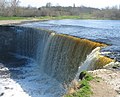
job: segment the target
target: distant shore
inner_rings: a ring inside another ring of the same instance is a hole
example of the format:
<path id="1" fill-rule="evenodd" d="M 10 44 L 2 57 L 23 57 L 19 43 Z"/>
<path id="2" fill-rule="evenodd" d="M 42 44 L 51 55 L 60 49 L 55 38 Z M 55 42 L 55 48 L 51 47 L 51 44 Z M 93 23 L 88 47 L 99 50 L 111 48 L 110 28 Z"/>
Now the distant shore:
<path id="1" fill-rule="evenodd" d="M 0 25 L 14 25 L 27 23 L 36 22 L 43 21 L 50 20 L 53 18 L 51 17 L 0 17 Z"/>
<path id="2" fill-rule="evenodd" d="M 55 20 L 68 19 L 95 19 L 91 17 L 86 17 L 82 18 L 79 16 L 59 16 L 55 17 L 49 16 L 45 16 L 43 17 L 0 17 L 0 25 L 8 25 L 21 24 L 31 22 L 36 22 L 50 20 Z"/>
<path id="3" fill-rule="evenodd" d="M 37 22 L 41 20 L 34 19 L 32 20 L 0 20 L 0 25 L 14 25 L 26 23 L 33 22 Z"/>
<path id="4" fill-rule="evenodd" d="M 69 19 L 74 19 L 89 20 L 110 20 L 108 19 L 103 19 L 101 18 L 97 19 L 89 15 L 87 16 L 82 17 L 78 16 L 59 16 L 55 17 L 49 16 L 33 17 L 1 17 L 0 15 L 0 25 L 14 25 L 26 23 L 32 22 L 36 22 L 50 20 L 54 20 Z"/>

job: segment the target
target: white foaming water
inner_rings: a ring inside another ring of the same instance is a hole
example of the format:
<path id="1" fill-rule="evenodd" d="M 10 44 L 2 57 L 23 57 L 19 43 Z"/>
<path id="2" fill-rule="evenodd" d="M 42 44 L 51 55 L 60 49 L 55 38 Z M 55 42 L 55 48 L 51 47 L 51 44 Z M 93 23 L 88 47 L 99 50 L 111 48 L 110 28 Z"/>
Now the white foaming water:
<path id="1" fill-rule="evenodd" d="M 5 78 L 0 78 L 0 94 L 1 96 L 0 97 L 30 97 L 22 88 L 17 82 L 12 79 L 8 78 L 4 79 Z"/>
<path id="2" fill-rule="evenodd" d="M 100 55 L 100 47 L 95 48 L 89 55 L 88 55 L 86 59 L 79 68 L 78 71 L 77 75 L 76 73 L 76 78 L 74 79 L 79 79 L 79 75 L 81 71 L 82 72 L 84 70 L 94 70 L 95 65 L 94 67 L 95 64 L 93 63 L 97 62 L 95 61 L 99 59 Z"/>
<path id="3" fill-rule="evenodd" d="M 6 66 L 5 68 L 1 63 L 0 66 L 0 97 L 31 97 L 25 92 L 24 91 L 22 88 L 17 82 L 10 78 L 10 75 L 9 70 Z"/>
<path id="4" fill-rule="evenodd" d="M 25 65 L 25 66 L 13 68 L 14 67 L 8 68 L 4 67 L 3 66 L 1 70 L 0 68 L 1 77 L 0 75 L 0 95 L 3 95 L 1 96 L 0 97 L 61 97 L 65 92 L 65 91 L 62 85 L 59 83 L 54 79 L 53 79 L 45 74 L 41 73 L 38 66 L 35 62 L 31 62 L 31 63 Z M 4 69 L 4 71 L 3 72 L 3 67 Z"/>

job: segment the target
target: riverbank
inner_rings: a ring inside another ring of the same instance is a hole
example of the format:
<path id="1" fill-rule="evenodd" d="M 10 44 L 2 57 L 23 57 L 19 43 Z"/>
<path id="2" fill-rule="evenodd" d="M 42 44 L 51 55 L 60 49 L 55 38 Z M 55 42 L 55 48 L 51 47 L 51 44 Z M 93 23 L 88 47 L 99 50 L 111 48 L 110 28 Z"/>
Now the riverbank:
<path id="1" fill-rule="evenodd" d="M 50 20 L 54 18 L 52 17 L 0 17 L 0 25 L 15 25 L 20 24 L 29 23 L 36 22 Z"/>
<path id="2" fill-rule="evenodd" d="M 89 74 L 90 72 L 93 76 L 94 77 L 98 77 L 99 79 L 98 81 L 94 81 L 90 82 L 91 88 L 93 92 L 93 95 L 90 97 L 120 97 L 120 71 L 115 69 L 97 69 L 99 70 L 89 71 Z"/>
<path id="3" fill-rule="evenodd" d="M 32 19 L 30 20 L 0 20 L 0 25 L 14 25 L 27 23 L 33 22 L 37 22 L 41 20 L 36 19 Z"/>
<path id="4" fill-rule="evenodd" d="M 0 17 L 0 25 L 7 25 L 10 24 L 8 25 L 21 24 L 31 22 L 36 22 L 50 20 L 55 20 L 68 19 L 95 19 L 87 15 L 85 15 L 84 18 L 80 16 L 61 16 L 53 17 L 49 16 L 39 17 Z"/>
<path id="5" fill-rule="evenodd" d="M 75 81 L 73 82 L 73 86 L 68 89 L 68 91 L 67 95 L 63 96 L 66 97 L 79 97 L 77 96 L 82 97 L 120 97 L 120 71 L 116 69 L 97 69 L 99 70 L 88 71 L 87 75 L 91 75 L 87 77 L 86 75 L 85 78 L 79 82 L 79 83 Z M 84 82 L 84 85 L 80 84 Z M 92 80 L 87 80 L 87 79 L 91 79 Z"/>

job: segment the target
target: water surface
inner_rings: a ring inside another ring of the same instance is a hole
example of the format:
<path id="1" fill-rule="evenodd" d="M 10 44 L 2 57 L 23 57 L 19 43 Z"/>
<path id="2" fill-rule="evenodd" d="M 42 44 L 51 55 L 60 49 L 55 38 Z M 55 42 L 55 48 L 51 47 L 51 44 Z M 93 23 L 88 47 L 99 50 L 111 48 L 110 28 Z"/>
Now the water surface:
<path id="1" fill-rule="evenodd" d="M 103 51 L 112 52 L 109 56 L 109 57 L 113 58 L 117 58 L 118 61 L 120 61 L 120 20 L 78 20 L 66 19 L 64 20 L 52 20 L 40 22 L 32 23 L 23 24 L 22 26 L 32 27 L 39 28 L 44 28 L 50 30 L 56 31 L 58 33 L 67 34 L 78 37 L 92 40 L 99 42 L 101 42 L 105 43 L 109 45 L 107 48 L 103 49 Z"/>

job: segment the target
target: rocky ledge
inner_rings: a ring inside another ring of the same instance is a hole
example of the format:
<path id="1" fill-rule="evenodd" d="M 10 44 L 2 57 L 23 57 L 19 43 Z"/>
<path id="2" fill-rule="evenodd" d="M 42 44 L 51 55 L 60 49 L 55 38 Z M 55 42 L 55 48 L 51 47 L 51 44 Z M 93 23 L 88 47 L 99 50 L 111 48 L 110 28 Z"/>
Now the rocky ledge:
<path id="1" fill-rule="evenodd" d="M 113 97 L 120 97 L 120 70 L 116 69 L 97 69 L 99 70 L 89 71 L 94 77 L 98 77 L 99 78 L 104 82 L 107 84 L 105 85 L 104 83 L 104 86 L 102 85 L 99 87 L 97 88 L 101 88 L 102 91 L 102 87 L 103 87 L 107 88 L 108 90 L 106 91 L 110 91 L 109 90 L 108 86 L 112 88 L 110 89 L 114 89 L 112 90 L 118 93 L 115 94 L 117 95 Z M 102 96 L 100 97 L 104 97 L 106 96 Z M 94 90 L 97 91 L 97 90 L 98 89 Z M 104 93 L 103 95 L 105 95 Z M 93 92 L 94 94 L 94 91 Z"/>

